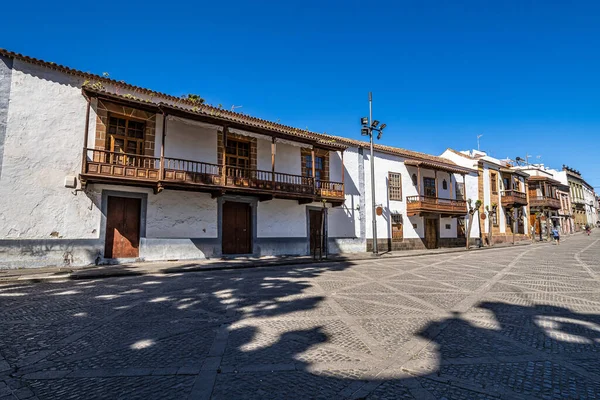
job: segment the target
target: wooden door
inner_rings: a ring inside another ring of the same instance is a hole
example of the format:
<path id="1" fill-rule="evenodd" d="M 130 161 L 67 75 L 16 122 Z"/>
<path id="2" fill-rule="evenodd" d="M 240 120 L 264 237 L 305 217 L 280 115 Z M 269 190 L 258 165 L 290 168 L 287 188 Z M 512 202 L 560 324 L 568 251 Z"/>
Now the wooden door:
<path id="1" fill-rule="evenodd" d="M 318 210 L 309 210 L 309 234 L 310 248 L 311 254 L 313 254 L 321 249 L 322 245 L 322 232 L 323 216 L 322 211 Z"/>
<path id="2" fill-rule="evenodd" d="M 535 234 L 539 234 L 540 232 L 540 224 L 538 223 L 538 219 L 533 213 L 529 216 L 530 222 L 530 230 L 531 228 L 531 227 L 535 227 Z"/>
<path id="3" fill-rule="evenodd" d="M 251 233 L 251 215 L 249 203 L 233 202 L 226 201 L 223 205 L 222 232 L 222 254 L 248 254 L 252 253 Z"/>
<path id="4" fill-rule="evenodd" d="M 105 258 L 134 258 L 139 256 L 140 224 L 141 199 L 137 198 L 118 197 L 108 196 L 105 250 Z"/>
<path id="5" fill-rule="evenodd" d="M 425 244 L 426 248 L 431 249 L 437 248 L 437 229 L 438 219 L 425 219 Z"/>

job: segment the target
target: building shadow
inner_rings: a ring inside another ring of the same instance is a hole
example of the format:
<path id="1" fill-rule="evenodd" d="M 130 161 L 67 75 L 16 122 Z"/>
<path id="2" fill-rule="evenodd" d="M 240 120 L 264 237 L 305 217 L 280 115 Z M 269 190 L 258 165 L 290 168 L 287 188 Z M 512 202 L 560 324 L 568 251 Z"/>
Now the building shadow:
<path id="1" fill-rule="evenodd" d="M 339 278 L 353 276 L 350 261 L 333 263 L 291 266 L 240 271 L 220 271 L 90 280 L 27 285 L 0 285 L 2 307 L 0 311 L 0 364 L 9 366 L 0 376 L 7 386 L 30 390 L 39 399 L 64 398 L 65 393 L 74 398 L 105 398 L 322 399 L 466 399 L 509 398 L 577 399 L 600 398 L 600 316 L 542 302 L 531 305 L 522 293 L 519 302 L 482 302 L 465 313 L 452 313 L 446 318 L 426 317 L 432 320 L 412 332 L 405 314 L 370 319 L 370 328 L 382 333 L 380 338 L 373 335 L 371 345 L 365 337 L 371 334 L 344 316 L 327 299 L 327 294 L 344 290 Z M 351 312 L 352 297 L 359 295 L 348 291 L 345 311 Z M 383 323 L 395 319 L 407 322 L 392 329 Z M 404 333 L 406 341 L 390 346 L 386 338 L 398 339 Z"/>

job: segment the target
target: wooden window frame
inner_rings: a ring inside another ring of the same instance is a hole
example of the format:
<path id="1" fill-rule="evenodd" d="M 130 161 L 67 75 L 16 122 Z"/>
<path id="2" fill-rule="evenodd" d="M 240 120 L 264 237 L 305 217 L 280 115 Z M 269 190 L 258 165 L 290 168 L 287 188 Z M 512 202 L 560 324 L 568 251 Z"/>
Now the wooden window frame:
<path id="1" fill-rule="evenodd" d="M 108 113 L 106 129 L 107 139 L 105 144 L 107 151 L 115 152 L 115 139 L 123 140 L 123 145 L 122 149 L 124 154 L 133 154 L 127 152 L 129 142 L 136 142 L 136 151 L 135 155 L 142 156 L 144 155 L 146 131 L 146 121 L 137 118 L 115 113 Z M 115 118 L 125 120 L 125 132 L 123 135 L 115 133 L 110 133 L 111 123 L 111 118 Z M 142 138 L 132 137 L 128 136 L 129 126 L 129 122 L 133 122 L 142 124 Z"/>
<path id="2" fill-rule="evenodd" d="M 423 182 L 424 196 L 427 197 L 437 197 L 437 191 L 435 178 L 425 177 L 423 178 Z M 433 189 L 433 195 L 427 192 L 431 193 L 431 189 Z"/>
<path id="3" fill-rule="evenodd" d="M 237 168 L 241 168 L 246 170 L 251 168 L 251 142 L 243 140 L 235 139 L 228 139 L 224 149 L 225 163 L 226 166 Z M 236 143 L 236 154 L 228 153 L 228 148 L 230 147 L 230 143 Z M 240 155 L 240 144 L 247 146 L 247 155 Z M 245 166 L 239 166 L 239 160 L 245 160 Z M 235 165 L 229 162 L 230 158 L 234 158 L 236 161 Z"/>
<path id="4" fill-rule="evenodd" d="M 492 194 L 498 194 L 498 184 L 497 175 L 495 172 L 491 172 L 490 175 L 490 187 Z"/>
<path id="5" fill-rule="evenodd" d="M 402 177 L 401 173 L 393 172 L 388 172 L 388 196 L 389 200 L 402 201 Z"/>
<path id="6" fill-rule="evenodd" d="M 321 181 L 325 175 L 325 156 L 315 154 L 315 169 L 316 181 Z M 312 154 L 308 154 L 304 156 L 305 170 L 306 177 L 312 178 Z M 320 169 L 318 162 L 320 159 Z"/>
<path id="7" fill-rule="evenodd" d="M 462 182 L 457 182 L 455 190 L 455 198 L 458 200 L 465 200 L 465 184 Z M 462 191 L 461 189 L 462 187 Z"/>

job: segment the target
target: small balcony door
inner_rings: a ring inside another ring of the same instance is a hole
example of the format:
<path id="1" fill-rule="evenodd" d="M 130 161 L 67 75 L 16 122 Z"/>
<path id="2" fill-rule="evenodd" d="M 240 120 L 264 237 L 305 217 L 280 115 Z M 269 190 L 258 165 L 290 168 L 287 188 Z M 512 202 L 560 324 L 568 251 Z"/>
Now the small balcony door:
<path id="1" fill-rule="evenodd" d="M 108 121 L 108 127 L 107 131 L 108 135 L 106 143 L 106 149 L 117 154 L 109 154 L 109 159 L 103 161 L 115 164 L 124 165 L 132 165 L 136 164 L 136 159 L 135 155 L 143 155 L 144 149 L 144 139 L 145 123 L 132 119 L 118 116 L 110 115 Z M 126 157 L 123 153 L 127 154 Z"/>
<path id="2" fill-rule="evenodd" d="M 427 197 L 436 197 L 436 190 L 435 179 L 433 178 L 423 178 L 424 188 L 424 195 Z"/>

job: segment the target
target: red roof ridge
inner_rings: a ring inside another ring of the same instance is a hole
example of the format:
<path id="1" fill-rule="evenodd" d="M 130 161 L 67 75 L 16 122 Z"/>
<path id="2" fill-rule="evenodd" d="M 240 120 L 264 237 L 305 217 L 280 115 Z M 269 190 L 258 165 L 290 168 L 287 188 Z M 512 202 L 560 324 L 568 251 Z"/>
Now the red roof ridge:
<path id="1" fill-rule="evenodd" d="M 300 134 L 307 138 L 326 143 L 320 140 L 334 141 L 358 147 L 369 147 L 370 143 L 324 133 L 320 133 L 281 124 L 256 117 L 223 109 L 207 104 L 195 102 L 184 98 L 130 84 L 124 81 L 118 81 L 114 79 L 68 67 L 63 65 L 50 62 L 0 48 L 0 55 L 11 58 L 16 58 L 26 62 L 42 66 L 69 74 L 95 80 L 149 95 L 161 97 L 178 103 L 209 110 L 207 112 L 218 112 L 228 117 L 239 120 L 237 122 L 258 123 L 268 128 L 292 134 Z M 396 147 L 374 144 L 374 149 L 380 151 L 399 155 L 410 158 L 433 161 L 452 166 L 458 166 L 453 161 L 436 156 Z M 100 92 L 125 98 L 129 97 L 102 90 Z M 186 111 L 194 111 L 192 110 L 165 103 L 166 106 L 179 108 Z M 135 99 L 145 103 L 162 104 L 141 99 Z"/>

